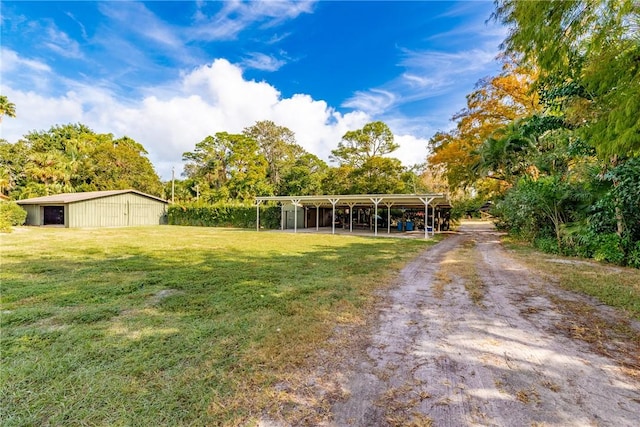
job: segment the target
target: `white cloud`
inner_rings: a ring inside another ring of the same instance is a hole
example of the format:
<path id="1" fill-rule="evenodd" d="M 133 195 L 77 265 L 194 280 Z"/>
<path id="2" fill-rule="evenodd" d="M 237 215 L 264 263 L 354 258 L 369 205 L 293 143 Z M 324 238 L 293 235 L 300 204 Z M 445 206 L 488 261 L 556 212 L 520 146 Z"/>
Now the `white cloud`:
<path id="1" fill-rule="evenodd" d="M 224 2 L 222 9 L 210 18 L 206 12 L 206 2 L 198 4 L 199 8 L 194 18 L 195 22 L 190 31 L 192 39 L 209 41 L 216 40 L 233 40 L 246 28 L 258 24 L 263 28 L 275 27 L 285 21 L 293 19 L 304 13 L 309 13 L 313 11 L 316 1 L 300 1 L 296 0 L 280 1 L 256 1 L 244 2 L 236 0 Z"/>
<path id="2" fill-rule="evenodd" d="M 243 60 L 242 65 L 246 68 L 251 68 L 266 71 L 276 71 L 286 64 L 286 61 L 278 59 L 272 56 L 257 52 L 249 53 L 248 57 Z"/>
<path id="3" fill-rule="evenodd" d="M 393 91 L 379 88 L 374 88 L 367 91 L 359 91 L 354 94 L 354 96 L 344 102 L 343 105 L 345 107 L 362 110 L 372 115 L 377 115 L 382 113 L 391 108 L 398 101 L 397 97 Z"/>
<path id="4" fill-rule="evenodd" d="M 0 49 L 0 55 L 1 59 L 0 64 L 0 70 L 3 74 L 9 72 L 17 70 L 23 67 L 25 67 L 33 71 L 41 73 L 47 73 L 51 71 L 51 69 L 46 63 L 35 60 L 20 57 L 15 51 L 4 47 Z"/>
<path id="5" fill-rule="evenodd" d="M 46 29 L 47 36 L 44 45 L 59 55 L 68 58 L 78 59 L 83 57 L 79 43 L 71 38 L 64 32 L 59 30 L 54 24 L 50 24 Z"/>
<path id="6" fill-rule="evenodd" d="M 394 137 L 395 142 L 400 145 L 400 148 L 390 155 L 394 157 L 400 159 L 405 166 L 415 166 L 413 165 L 424 163 L 426 160 L 428 152 L 428 139 L 417 137 L 413 135 L 396 135 Z"/>
<path id="7" fill-rule="evenodd" d="M 148 95 L 138 101 L 125 103 L 107 88 L 69 83 L 69 90 L 61 96 L 46 96 L 5 86 L 0 89 L 16 106 L 18 117 L 4 119 L 1 125 L 2 137 L 13 142 L 31 130 L 47 130 L 53 125 L 71 123 L 83 123 L 97 132 L 113 133 L 117 137 L 127 135 L 142 144 L 148 150 L 150 159 L 163 179 L 169 179 L 174 165 L 178 175 L 182 169 L 181 157 L 184 152 L 193 150 L 196 144 L 207 136 L 223 131 L 237 133 L 261 120 L 271 120 L 295 132 L 297 142 L 310 152 L 326 160 L 346 131 L 360 128 L 372 118 L 361 111 L 344 114 L 337 112 L 323 101 L 315 100 L 308 95 L 297 94 L 289 98 L 282 98 L 280 92 L 268 83 L 245 79 L 239 66 L 220 58 L 209 65 L 203 66 L 184 74 L 179 81 L 169 86 L 158 88 L 157 95 Z"/>
<path id="8" fill-rule="evenodd" d="M 176 35 L 177 29 L 163 21 L 150 11 L 144 4 L 136 2 L 104 2 L 99 4 L 100 11 L 112 20 L 112 24 L 120 25 L 126 28 L 128 32 L 133 32 L 138 34 L 146 39 L 167 47 L 175 49 L 181 48 L 183 44 L 179 37 Z"/>

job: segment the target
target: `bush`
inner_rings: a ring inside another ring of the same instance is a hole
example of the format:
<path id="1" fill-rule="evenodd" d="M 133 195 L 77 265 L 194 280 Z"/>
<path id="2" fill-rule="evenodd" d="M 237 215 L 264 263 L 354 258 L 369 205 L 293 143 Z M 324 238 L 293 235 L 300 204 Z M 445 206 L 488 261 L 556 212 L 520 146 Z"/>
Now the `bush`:
<path id="1" fill-rule="evenodd" d="M 544 252 L 549 253 L 555 254 L 559 254 L 560 252 L 556 238 L 550 237 L 539 237 L 534 240 L 534 246 Z"/>
<path id="2" fill-rule="evenodd" d="M 605 261 L 617 264 L 622 264 L 625 258 L 625 254 L 621 245 L 621 240 L 619 236 L 614 233 L 600 235 L 597 239 L 598 245 L 594 252 L 593 258 L 599 261 Z"/>
<path id="3" fill-rule="evenodd" d="M 175 205 L 169 206 L 168 213 L 168 223 L 172 225 L 204 226 L 217 227 L 256 228 L 256 207 L 243 205 L 209 205 L 195 204 L 193 205 Z M 262 228 L 272 229 L 276 229 L 280 227 L 280 208 L 273 206 L 260 206 L 260 223 Z"/>
<path id="4" fill-rule="evenodd" d="M 14 202 L 0 202 L 0 231 L 5 232 L 10 232 L 12 226 L 19 226 L 24 224 L 27 216 L 27 212 L 22 208 Z"/>
<path id="5" fill-rule="evenodd" d="M 627 265 L 631 267 L 638 268 L 640 269 L 640 241 L 637 241 L 633 247 L 629 250 L 627 260 Z"/>

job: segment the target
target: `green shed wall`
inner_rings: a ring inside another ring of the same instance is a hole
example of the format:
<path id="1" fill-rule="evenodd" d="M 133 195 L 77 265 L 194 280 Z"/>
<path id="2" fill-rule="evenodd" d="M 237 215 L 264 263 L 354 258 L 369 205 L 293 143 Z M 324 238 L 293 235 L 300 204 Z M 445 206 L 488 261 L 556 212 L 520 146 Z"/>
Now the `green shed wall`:
<path id="1" fill-rule="evenodd" d="M 166 223 L 166 216 L 167 204 L 163 202 L 133 193 L 127 193 L 101 198 L 77 202 L 69 204 L 66 219 L 69 227 L 114 227 L 125 226 L 158 225 Z"/>
<path id="2" fill-rule="evenodd" d="M 41 209 L 41 205 L 24 205 L 20 206 L 27 211 L 26 225 L 32 225 L 37 226 L 42 225 Z"/>

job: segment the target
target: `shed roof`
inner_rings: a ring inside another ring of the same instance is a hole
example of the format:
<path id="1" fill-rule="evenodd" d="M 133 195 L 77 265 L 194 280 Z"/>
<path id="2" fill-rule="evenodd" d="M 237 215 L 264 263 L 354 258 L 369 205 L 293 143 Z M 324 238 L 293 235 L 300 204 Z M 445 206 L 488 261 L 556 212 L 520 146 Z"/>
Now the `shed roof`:
<path id="1" fill-rule="evenodd" d="M 282 203 L 289 203 L 322 207 L 335 205 L 338 206 L 370 206 L 375 204 L 407 207 L 424 207 L 426 203 L 432 206 L 449 207 L 451 206 L 447 195 L 442 193 L 427 193 L 423 194 L 371 194 L 349 195 L 326 195 L 304 196 L 274 196 L 256 197 L 256 202 L 274 201 Z"/>
<path id="2" fill-rule="evenodd" d="M 125 190 L 113 190 L 71 193 L 63 193 L 54 195 L 25 199 L 16 201 L 16 203 L 23 205 L 44 204 L 67 204 L 112 196 L 122 194 L 133 193 L 145 197 L 159 201 L 159 202 L 168 203 L 166 200 L 132 189 Z"/>

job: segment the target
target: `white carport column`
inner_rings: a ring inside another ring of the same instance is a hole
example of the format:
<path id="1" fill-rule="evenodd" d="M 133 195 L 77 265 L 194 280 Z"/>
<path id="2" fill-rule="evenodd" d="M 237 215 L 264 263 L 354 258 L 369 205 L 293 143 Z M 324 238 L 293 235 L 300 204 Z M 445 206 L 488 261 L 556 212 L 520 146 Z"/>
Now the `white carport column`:
<path id="1" fill-rule="evenodd" d="M 374 203 L 375 207 L 374 212 L 374 235 L 377 236 L 378 227 L 378 223 L 377 219 L 378 215 L 378 204 L 384 199 L 380 198 L 370 198 L 370 200 Z"/>
<path id="2" fill-rule="evenodd" d="M 350 232 L 354 231 L 353 230 L 353 208 L 355 207 L 356 203 L 352 203 L 354 202 L 348 204 L 349 208 L 350 215 L 349 222 L 350 228 Z"/>
<path id="3" fill-rule="evenodd" d="M 297 233 L 297 213 L 298 207 L 300 207 L 301 206 L 300 201 L 299 199 L 293 199 L 291 200 L 293 207 L 294 205 L 294 233 Z"/>
<path id="4" fill-rule="evenodd" d="M 390 234 L 391 225 L 390 224 L 390 210 L 393 205 L 393 202 L 385 202 L 385 206 L 387 207 L 387 214 L 388 234 Z"/>
<path id="5" fill-rule="evenodd" d="M 331 199 L 330 197 L 329 201 L 332 205 L 332 234 L 335 234 L 335 218 L 336 220 L 335 213 L 335 207 L 337 203 L 339 200 L 338 198 L 334 199 Z"/>
<path id="6" fill-rule="evenodd" d="M 435 236 L 435 213 L 436 205 L 433 205 L 432 208 L 432 237 Z"/>
<path id="7" fill-rule="evenodd" d="M 433 197 L 429 198 L 425 197 L 420 197 L 419 199 L 424 203 L 425 207 L 425 218 L 424 223 L 425 235 L 425 239 L 428 238 L 428 207 L 431 202 L 436 198 Z M 433 227 L 432 230 L 433 232 Z"/>
<path id="8" fill-rule="evenodd" d="M 257 230 L 255 231 L 259 231 L 260 227 L 260 206 L 262 202 L 262 200 L 256 200 L 256 218 L 257 216 L 256 226 Z"/>
<path id="9" fill-rule="evenodd" d="M 319 229 L 319 209 L 322 205 L 323 204 L 316 203 L 314 205 L 316 209 L 316 231 L 320 230 Z"/>
<path id="10" fill-rule="evenodd" d="M 285 228 L 285 218 L 284 203 L 281 203 L 281 230 L 284 230 Z"/>

